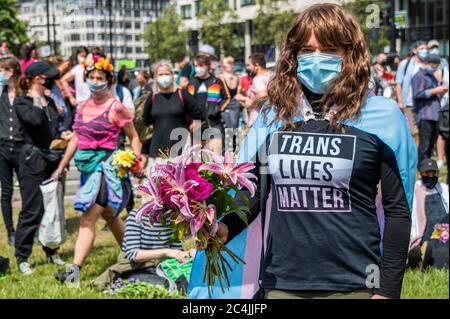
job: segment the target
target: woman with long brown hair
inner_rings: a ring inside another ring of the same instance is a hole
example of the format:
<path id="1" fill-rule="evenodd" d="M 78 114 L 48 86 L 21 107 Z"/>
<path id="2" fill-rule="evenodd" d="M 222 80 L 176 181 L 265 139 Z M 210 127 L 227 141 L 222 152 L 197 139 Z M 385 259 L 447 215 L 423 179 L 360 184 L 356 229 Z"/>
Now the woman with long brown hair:
<path id="1" fill-rule="evenodd" d="M 21 152 L 24 141 L 23 132 L 23 128 L 18 119 L 13 107 L 15 99 L 22 94 L 19 84 L 19 79 L 21 75 L 21 70 L 19 62 L 16 58 L 12 57 L 0 58 L 0 170 L 1 192 L 1 208 L 6 229 L 7 230 L 8 244 L 13 247 L 15 240 L 15 231 L 13 223 L 12 212 L 13 178 L 13 173 L 19 174 L 19 168 L 17 158 Z"/>
<path id="2" fill-rule="evenodd" d="M 268 88 L 268 97 L 262 111 L 248 136 L 241 149 L 241 161 L 254 160 L 256 167 L 253 173 L 258 176 L 260 186 L 252 202 L 247 228 L 237 215 L 228 215 L 223 218 L 217 234 L 233 251 L 242 252 L 246 265 L 233 271 L 227 298 L 251 297 L 257 288 L 262 288 L 266 298 L 399 298 L 407 255 L 411 222 L 410 215 L 415 175 L 416 156 L 415 147 L 401 112 L 396 103 L 383 97 L 377 97 L 369 90 L 370 70 L 370 55 L 361 29 L 352 16 L 339 5 L 329 4 L 318 4 L 308 8 L 297 16 L 288 33 L 278 63 L 275 75 Z M 201 253 L 193 265 L 200 272 L 191 277 L 190 297 L 206 297 L 202 277 Z M 379 183 L 382 195 L 381 206 L 376 201 Z M 261 237 L 261 225 L 268 224 L 266 237 Z M 215 298 L 221 291 L 214 288 Z M 261 239 L 264 254 L 261 254 Z"/>

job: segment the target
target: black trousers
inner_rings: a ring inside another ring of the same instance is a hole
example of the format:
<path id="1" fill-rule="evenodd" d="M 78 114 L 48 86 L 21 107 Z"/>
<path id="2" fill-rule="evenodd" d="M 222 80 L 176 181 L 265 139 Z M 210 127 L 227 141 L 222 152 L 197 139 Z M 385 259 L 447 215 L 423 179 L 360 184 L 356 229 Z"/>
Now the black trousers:
<path id="1" fill-rule="evenodd" d="M 1 193 L 1 208 L 4 221 L 8 236 L 14 233 L 13 214 L 12 208 L 13 184 L 13 174 L 15 170 L 18 177 L 20 171 L 18 159 L 22 149 L 23 143 L 16 143 L 5 141 L 0 141 L 0 171 Z"/>
<path id="2" fill-rule="evenodd" d="M 20 182 L 21 186 L 20 188 L 22 201 L 22 209 L 20 213 L 15 238 L 16 257 L 18 262 L 26 261 L 31 254 L 34 241 L 35 234 L 39 227 L 44 212 L 43 197 L 39 186 L 44 181 L 50 177 L 53 171 L 57 168 L 58 162 L 50 162 L 43 158 L 39 151 L 34 148 L 31 145 L 25 144 L 19 157 L 19 163 L 21 170 Z M 57 251 L 43 246 L 43 248 L 47 255 L 52 255 Z"/>
<path id="3" fill-rule="evenodd" d="M 449 168 L 450 150 L 450 144 L 449 139 L 446 139 L 445 142 L 445 153 L 447 165 L 447 185 L 450 185 L 450 181 L 449 176 L 450 172 Z"/>
<path id="4" fill-rule="evenodd" d="M 438 132 L 437 121 L 424 120 L 420 120 L 418 125 L 419 133 L 418 160 L 419 158 L 418 165 L 425 159 L 431 158 L 433 150 L 437 140 Z"/>

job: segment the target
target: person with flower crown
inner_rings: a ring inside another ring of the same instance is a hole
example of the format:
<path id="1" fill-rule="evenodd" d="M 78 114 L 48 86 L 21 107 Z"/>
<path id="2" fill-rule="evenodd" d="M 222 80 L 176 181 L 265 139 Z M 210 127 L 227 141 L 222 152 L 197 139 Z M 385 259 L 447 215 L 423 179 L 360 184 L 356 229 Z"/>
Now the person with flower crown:
<path id="1" fill-rule="evenodd" d="M 120 246 L 123 240 L 125 227 L 123 222 L 118 216 L 128 202 L 131 190 L 128 175 L 121 171 L 120 167 L 131 167 L 134 172 L 140 174 L 139 160 L 141 155 L 141 146 L 138 135 L 133 124 L 133 116 L 125 106 L 115 98 L 111 88 L 114 82 L 114 69 L 109 57 L 90 54 L 81 64 L 84 68 L 86 82 L 91 94 L 90 98 L 82 103 L 78 108 L 73 127 L 74 134 L 68 146 L 65 154 L 59 166 L 52 176 L 56 179 L 74 156 L 76 165 L 81 174 L 81 186 L 74 199 L 74 208 L 82 212 L 78 236 L 75 247 L 73 263 L 66 270 L 56 274 L 56 279 L 63 282 L 79 271 L 94 244 L 96 220 L 102 215 Z M 116 151 L 118 136 L 121 130 L 130 138 L 132 151 L 125 154 Z"/>

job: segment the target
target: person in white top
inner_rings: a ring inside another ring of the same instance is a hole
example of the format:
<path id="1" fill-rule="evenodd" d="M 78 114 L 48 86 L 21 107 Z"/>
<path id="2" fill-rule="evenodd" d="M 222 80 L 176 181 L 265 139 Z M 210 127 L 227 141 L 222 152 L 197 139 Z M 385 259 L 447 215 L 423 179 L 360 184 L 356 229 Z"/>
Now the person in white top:
<path id="1" fill-rule="evenodd" d="M 426 221 L 430 219 L 430 214 L 440 216 L 448 219 L 449 203 L 449 189 L 447 184 L 439 182 L 439 170 L 436 161 L 429 159 L 425 159 L 421 164 L 419 169 L 421 176 L 421 180 L 417 181 L 415 187 L 415 196 L 413 201 L 411 238 L 412 242 L 416 239 L 424 236 L 425 229 L 428 223 Z M 431 196 L 436 197 L 436 200 L 430 200 Z M 420 217 L 425 213 L 425 218 Z M 425 223 L 421 225 L 424 221 Z"/>
<path id="2" fill-rule="evenodd" d="M 75 107 L 81 102 L 88 99 L 90 96 L 90 92 L 84 80 L 84 69 L 80 64 L 86 57 L 88 53 L 87 48 L 83 47 L 79 47 L 74 54 L 76 57 L 76 61 L 73 57 L 73 67 L 70 72 L 68 72 L 61 78 L 61 82 L 65 91 L 65 95 L 69 100 L 72 106 Z M 75 96 L 74 96 L 69 83 L 70 82 L 75 81 Z"/>
<path id="3" fill-rule="evenodd" d="M 133 114 L 134 114 L 135 108 L 132 95 L 129 89 L 125 87 L 120 85 L 119 87 L 117 83 L 115 83 L 112 88 L 113 91 L 116 98 Z"/>
<path id="4" fill-rule="evenodd" d="M 415 268 L 417 266 L 424 270 L 427 266 L 433 266 L 439 268 L 446 263 L 448 269 L 448 233 L 447 236 L 447 247 L 442 234 L 440 240 L 436 241 L 433 234 L 437 226 L 439 229 L 441 225 L 448 225 L 449 201 L 449 189 L 447 184 L 439 182 L 439 170 L 436 161 L 430 159 L 426 159 L 421 162 L 419 169 L 421 176 L 421 180 L 416 182 L 414 193 L 414 197 L 411 218 L 412 224 L 410 238 L 410 243 L 407 266 Z"/>

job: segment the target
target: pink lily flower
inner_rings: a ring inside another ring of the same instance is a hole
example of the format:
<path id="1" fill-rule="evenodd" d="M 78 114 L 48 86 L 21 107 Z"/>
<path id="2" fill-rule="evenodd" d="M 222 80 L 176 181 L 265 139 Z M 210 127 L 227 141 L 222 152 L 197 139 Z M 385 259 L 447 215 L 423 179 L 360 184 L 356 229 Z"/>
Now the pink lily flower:
<path id="1" fill-rule="evenodd" d="M 204 164 L 199 167 L 199 171 L 205 170 L 210 171 L 222 177 L 222 179 L 228 183 L 229 185 L 236 186 L 240 189 L 244 187 L 248 189 L 252 197 L 254 196 L 256 189 L 256 184 L 250 179 L 258 179 L 255 175 L 248 172 L 256 167 L 253 163 L 249 162 L 238 164 L 236 163 L 234 153 L 226 151 L 225 157 L 218 156 L 213 152 L 207 150 L 202 151 L 209 155 L 212 161 Z"/>
<path id="2" fill-rule="evenodd" d="M 173 178 L 167 178 L 161 177 L 162 180 L 172 187 L 173 191 L 177 194 L 172 195 L 170 199 L 173 204 L 177 206 L 181 214 L 185 216 L 188 220 L 194 217 L 191 211 L 189 204 L 189 200 L 187 194 L 190 189 L 198 185 L 197 181 L 191 180 L 186 181 L 184 171 L 184 166 L 182 162 L 178 162 L 175 167 L 175 173 Z"/>
<path id="3" fill-rule="evenodd" d="M 137 212 L 136 216 L 136 220 L 138 223 L 142 221 L 143 216 L 148 215 L 150 216 L 150 220 L 154 220 L 154 215 L 159 215 L 164 207 L 162 200 L 160 197 L 157 185 L 156 186 L 157 177 L 151 177 L 146 179 L 143 184 L 138 186 L 138 191 L 144 195 L 146 202 L 141 206 Z"/>
<path id="4" fill-rule="evenodd" d="M 199 152 L 201 149 L 201 145 L 194 145 L 183 152 L 183 154 L 175 158 L 171 159 L 171 161 L 175 164 L 177 164 L 181 162 L 184 166 L 186 166 L 194 161 L 195 154 Z"/>
<path id="5" fill-rule="evenodd" d="M 199 230 L 202 228 L 206 221 L 207 221 L 212 225 L 214 225 L 214 223 L 217 223 L 216 218 L 216 212 L 215 207 L 212 203 L 206 207 L 205 203 L 204 205 L 200 204 L 196 208 L 194 212 L 195 217 L 191 220 L 190 224 L 191 234 L 194 236 L 196 236 Z"/>

